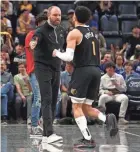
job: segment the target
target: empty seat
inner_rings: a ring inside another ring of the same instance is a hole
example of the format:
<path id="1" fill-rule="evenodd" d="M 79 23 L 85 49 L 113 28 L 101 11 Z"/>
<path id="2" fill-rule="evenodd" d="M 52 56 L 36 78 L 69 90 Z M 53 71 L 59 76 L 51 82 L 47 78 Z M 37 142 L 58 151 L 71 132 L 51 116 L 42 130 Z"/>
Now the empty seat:
<path id="1" fill-rule="evenodd" d="M 138 25 L 138 21 L 122 21 L 121 29 L 122 31 L 122 35 L 131 35 L 132 33 L 132 28 L 137 25 Z"/>
<path id="2" fill-rule="evenodd" d="M 67 15 L 68 10 L 70 9 L 74 9 L 74 4 L 57 4 L 57 6 L 61 9 L 62 13 L 62 15 Z"/>
<path id="3" fill-rule="evenodd" d="M 112 44 L 116 46 L 119 46 L 121 49 L 122 45 L 122 38 L 118 37 L 105 37 L 105 38 L 107 45 L 107 49 L 110 49 L 111 45 Z"/>
<path id="4" fill-rule="evenodd" d="M 39 13 L 43 11 L 44 9 L 48 9 L 50 7 L 54 5 L 51 3 L 46 4 L 42 3 L 39 4 L 37 4 L 37 9 Z"/>
<path id="5" fill-rule="evenodd" d="M 137 9 L 135 4 L 120 4 L 119 7 L 119 14 L 121 14 L 117 17 L 124 19 L 122 18 L 131 18 L 136 19 L 137 17 Z"/>
<path id="6" fill-rule="evenodd" d="M 116 15 L 113 15 L 108 18 L 106 15 L 103 15 L 101 18 L 100 23 L 101 21 L 101 28 L 103 35 L 119 35 L 119 25 L 118 20 Z"/>

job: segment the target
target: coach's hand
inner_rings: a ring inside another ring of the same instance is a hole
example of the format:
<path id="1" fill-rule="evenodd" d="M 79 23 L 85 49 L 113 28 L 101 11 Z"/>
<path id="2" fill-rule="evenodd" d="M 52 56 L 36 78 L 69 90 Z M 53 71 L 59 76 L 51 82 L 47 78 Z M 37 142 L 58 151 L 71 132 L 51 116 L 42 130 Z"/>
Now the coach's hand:
<path id="1" fill-rule="evenodd" d="M 59 50 L 61 49 L 56 50 L 58 49 L 54 49 L 52 55 L 54 57 L 56 57 L 56 53 L 61 51 Z"/>
<path id="2" fill-rule="evenodd" d="M 31 41 L 29 44 L 30 48 L 33 50 L 34 50 L 37 44 L 38 40 L 37 36 L 36 39 Z"/>

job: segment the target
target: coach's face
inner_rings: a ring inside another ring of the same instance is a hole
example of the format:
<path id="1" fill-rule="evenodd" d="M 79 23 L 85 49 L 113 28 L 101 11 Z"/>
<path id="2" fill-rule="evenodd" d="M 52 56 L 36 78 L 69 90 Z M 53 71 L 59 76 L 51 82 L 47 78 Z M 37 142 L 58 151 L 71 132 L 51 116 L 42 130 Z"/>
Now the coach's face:
<path id="1" fill-rule="evenodd" d="M 56 7 L 52 8 L 52 9 L 48 15 L 48 19 L 49 19 L 52 25 L 56 26 L 60 24 L 61 22 L 61 10 L 57 7 Z"/>

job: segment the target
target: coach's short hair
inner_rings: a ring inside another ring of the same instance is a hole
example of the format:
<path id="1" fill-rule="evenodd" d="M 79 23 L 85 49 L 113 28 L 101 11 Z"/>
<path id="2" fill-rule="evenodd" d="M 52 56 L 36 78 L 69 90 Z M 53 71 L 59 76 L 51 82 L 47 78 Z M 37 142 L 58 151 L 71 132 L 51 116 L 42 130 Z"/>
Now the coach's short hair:
<path id="1" fill-rule="evenodd" d="M 83 24 L 89 21 L 91 14 L 91 13 L 90 9 L 84 6 L 78 6 L 75 10 L 75 14 L 78 22 L 80 23 L 84 23 Z"/>

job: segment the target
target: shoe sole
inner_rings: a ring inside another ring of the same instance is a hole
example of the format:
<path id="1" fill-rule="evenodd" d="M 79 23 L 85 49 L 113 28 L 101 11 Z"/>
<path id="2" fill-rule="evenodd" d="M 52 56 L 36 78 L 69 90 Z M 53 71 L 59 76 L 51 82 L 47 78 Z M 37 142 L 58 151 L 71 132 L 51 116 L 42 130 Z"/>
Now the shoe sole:
<path id="1" fill-rule="evenodd" d="M 106 126 L 107 124 L 107 130 L 111 131 L 110 132 L 110 136 L 112 137 L 117 135 L 116 134 L 118 133 L 118 127 L 116 117 L 114 114 L 108 114 L 107 117 Z"/>
<path id="2" fill-rule="evenodd" d="M 42 137 L 42 135 L 30 135 L 30 138 Z"/>
<path id="3" fill-rule="evenodd" d="M 48 144 L 58 142 L 63 141 L 63 138 L 60 138 L 54 141 L 49 142 L 45 141 L 47 142 L 41 142 L 43 143 L 47 143 Z"/>
<path id="4" fill-rule="evenodd" d="M 87 146 L 85 145 L 74 145 L 74 148 L 95 148 L 97 146 L 95 145 Z"/>

